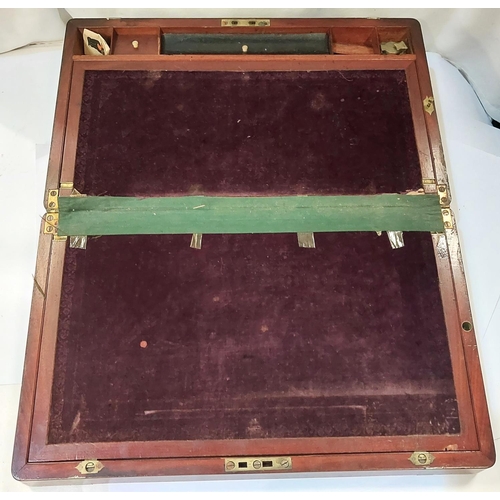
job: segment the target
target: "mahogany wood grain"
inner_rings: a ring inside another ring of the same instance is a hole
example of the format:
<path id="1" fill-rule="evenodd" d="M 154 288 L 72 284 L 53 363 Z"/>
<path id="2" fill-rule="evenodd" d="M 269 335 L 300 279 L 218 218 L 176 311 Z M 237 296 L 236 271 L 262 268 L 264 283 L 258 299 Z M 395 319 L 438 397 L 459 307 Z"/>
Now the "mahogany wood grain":
<path id="1" fill-rule="evenodd" d="M 52 241 L 51 236 L 41 234 L 35 276 L 38 285 L 34 287 L 19 413 L 12 467 L 13 476 L 21 480 L 82 477 L 75 468 L 79 460 L 92 458 L 103 460 L 104 469 L 91 479 L 111 477 L 201 474 L 224 474 L 224 456 L 293 455 L 293 469 L 289 472 L 424 470 L 408 461 L 412 451 L 421 450 L 434 452 L 435 460 L 428 470 L 468 468 L 477 469 L 494 465 L 495 453 L 474 330 L 464 331 L 461 327 L 462 322 L 472 320 L 457 232 L 447 230 L 448 258 L 442 258 L 436 254 L 460 416 L 461 434 L 457 436 L 409 436 L 217 441 L 88 443 L 46 445 L 65 243 Z M 250 71 L 388 69 L 406 69 L 410 99 L 423 178 L 435 178 L 439 184 L 448 182 L 436 115 L 423 112 L 422 100 L 433 95 L 419 22 L 409 19 L 272 19 L 270 28 L 221 28 L 220 19 L 79 19 L 68 22 L 65 40 L 46 189 L 58 187 L 59 182 L 72 182 L 84 73 L 88 69 L 198 71 Z M 117 36 L 127 36 L 126 29 L 133 29 L 137 35 L 171 31 L 196 32 L 329 32 L 332 51 L 341 45 L 348 55 L 297 56 L 168 56 L 156 54 L 112 55 L 100 58 L 82 55 L 81 31 L 85 27 L 111 36 L 111 49 L 115 51 Z M 410 49 L 410 54 L 395 56 L 381 56 L 379 44 L 395 37 L 403 38 Z M 426 187 L 428 192 L 433 192 L 434 187 Z"/>
<path id="2" fill-rule="evenodd" d="M 495 451 L 490 419 L 487 408 L 487 403 L 476 340 L 476 335 L 469 301 L 465 274 L 457 230 L 446 230 L 446 235 L 454 285 L 454 294 L 456 298 L 460 322 L 469 321 L 472 325 L 472 329 L 468 332 L 460 328 L 473 407 L 480 449 L 494 464 L 495 458 Z M 430 115 L 425 112 L 426 128 L 431 148 L 436 181 L 447 185 L 450 197 L 454 194 L 450 191 L 443 149 L 436 111 Z M 416 64 L 422 99 L 428 96 L 433 96 L 429 70 L 427 63 L 423 38 L 419 23 L 415 20 L 411 20 L 409 24 L 412 34 L 412 45 L 417 56 Z M 435 103 L 436 108 L 440 105 Z"/>
<path id="3" fill-rule="evenodd" d="M 43 234 L 44 221 L 42 221 L 41 226 L 33 288 L 33 294 L 25 355 L 25 361 L 22 382 L 22 389 L 20 399 L 16 433 L 15 438 L 12 471 L 14 472 L 22 468 L 27 461 L 29 450 L 33 412 L 33 406 L 37 385 L 37 379 L 42 329 L 46 300 L 47 283 L 51 249 L 53 243 L 51 236 Z"/>

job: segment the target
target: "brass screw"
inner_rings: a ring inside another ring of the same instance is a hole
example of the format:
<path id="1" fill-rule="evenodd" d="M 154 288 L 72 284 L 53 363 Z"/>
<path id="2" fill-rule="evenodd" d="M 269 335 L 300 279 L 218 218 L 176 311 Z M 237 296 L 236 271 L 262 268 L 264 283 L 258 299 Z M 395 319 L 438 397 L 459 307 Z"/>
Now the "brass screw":
<path id="1" fill-rule="evenodd" d="M 447 210 L 443 210 L 443 215 L 448 216 L 449 215 L 449 211 Z"/>
<path id="2" fill-rule="evenodd" d="M 449 201 L 447 197 L 442 197 L 441 199 L 441 203 L 443 204 L 447 204 Z"/>
<path id="3" fill-rule="evenodd" d="M 279 464 L 284 468 L 288 468 L 290 465 L 289 460 L 285 458 L 283 458 L 279 460 Z"/>
<path id="4" fill-rule="evenodd" d="M 440 192 L 444 192 L 445 191 L 445 187 L 444 186 L 440 186 L 439 189 Z"/>
<path id="5" fill-rule="evenodd" d="M 47 215 L 47 219 L 48 221 L 52 221 L 53 220 L 53 216 L 51 215 Z"/>
<path id="6" fill-rule="evenodd" d="M 47 232 L 52 232 L 53 230 L 52 226 L 48 226 L 47 228 Z"/>
<path id="7" fill-rule="evenodd" d="M 445 228 L 450 229 L 452 228 L 452 224 L 450 222 L 446 221 L 445 224 Z"/>
<path id="8" fill-rule="evenodd" d="M 425 454 L 421 453 L 417 456 L 417 461 L 421 464 L 425 464 L 427 462 L 427 458 Z"/>
<path id="9" fill-rule="evenodd" d="M 95 463 L 93 462 L 88 462 L 85 466 L 85 470 L 90 473 L 94 471 L 95 469 Z"/>
<path id="10" fill-rule="evenodd" d="M 257 460 L 256 459 L 253 463 L 253 467 L 256 469 L 260 469 L 262 465 L 261 461 Z"/>
<path id="11" fill-rule="evenodd" d="M 54 206 L 55 208 L 55 202 L 50 202 L 49 205 L 49 207 L 53 208 Z"/>
<path id="12" fill-rule="evenodd" d="M 230 470 L 228 471 L 234 470 L 235 466 L 235 463 L 232 461 L 228 461 L 226 464 L 226 470 Z"/>
<path id="13" fill-rule="evenodd" d="M 52 196 L 56 196 L 57 194 L 58 193 L 54 190 L 50 192 L 51 197 Z"/>

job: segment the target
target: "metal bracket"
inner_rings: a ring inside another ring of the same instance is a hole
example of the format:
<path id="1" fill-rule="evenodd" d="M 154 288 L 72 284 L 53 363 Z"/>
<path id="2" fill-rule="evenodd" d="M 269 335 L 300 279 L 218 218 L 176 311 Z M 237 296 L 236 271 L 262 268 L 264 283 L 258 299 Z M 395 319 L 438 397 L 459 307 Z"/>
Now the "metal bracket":
<path id="1" fill-rule="evenodd" d="M 430 115 L 432 115 L 435 109 L 434 106 L 434 98 L 429 96 L 427 96 L 423 101 L 424 110 Z"/>
<path id="2" fill-rule="evenodd" d="M 199 233 L 194 233 L 192 236 L 191 240 L 190 247 L 196 249 L 201 249 L 202 247 L 202 237 L 203 235 Z"/>
<path id="3" fill-rule="evenodd" d="M 221 19 L 221 26 L 228 27 L 243 27 L 241 26 L 250 27 L 265 27 L 270 26 L 271 22 L 270 19 Z"/>
<path id="4" fill-rule="evenodd" d="M 316 248 L 315 242 L 314 233 L 297 233 L 299 247 L 306 248 Z"/>
<path id="5" fill-rule="evenodd" d="M 431 453 L 424 451 L 415 451 L 409 458 L 410 462 L 417 466 L 426 466 L 431 465 L 435 458 Z"/>
<path id="6" fill-rule="evenodd" d="M 78 464 L 75 468 L 83 475 L 96 474 L 104 468 L 103 464 L 97 460 L 84 460 Z"/>
<path id="7" fill-rule="evenodd" d="M 436 184 L 436 180 L 432 178 L 423 178 L 422 181 L 423 185 L 429 185 Z"/>
<path id="8" fill-rule="evenodd" d="M 225 472 L 254 472 L 258 471 L 261 472 L 277 470 L 288 470 L 292 469 L 292 457 L 234 457 L 234 458 L 225 458 Z"/>

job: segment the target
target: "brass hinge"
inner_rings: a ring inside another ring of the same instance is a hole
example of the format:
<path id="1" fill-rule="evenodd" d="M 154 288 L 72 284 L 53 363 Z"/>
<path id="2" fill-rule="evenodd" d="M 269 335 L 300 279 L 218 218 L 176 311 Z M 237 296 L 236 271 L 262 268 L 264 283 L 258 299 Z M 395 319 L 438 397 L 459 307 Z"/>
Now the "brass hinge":
<path id="1" fill-rule="evenodd" d="M 84 460 L 78 464 L 75 468 L 83 475 L 96 474 L 101 471 L 104 467 L 102 463 L 97 460 Z"/>
<path id="2" fill-rule="evenodd" d="M 435 458 L 431 453 L 424 451 L 415 451 L 409 458 L 410 462 L 417 466 L 426 466 L 431 465 Z"/>
<path id="3" fill-rule="evenodd" d="M 254 472 L 258 471 L 260 472 L 282 470 L 288 470 L 292 469 L 292 458 L 280 456 L 281 457 L 234 457 L 225 459 L 225 472 Z"/>
<path id="4" fill-rule="evenodd" d="M 439 198 L 439 202 L 441 207 L 442 216 L 445 229 L 453 229 L 453 220 L 451 211 L 450 206 L 450 199 L 447 186 L 443 184 L 437 185 L 437 190 Z"/>
<path id="5" fill-rule="evenodd" d="M 59 189 L 51 189 L 48 191 L 47 204 L 47 212 L 44 217 L 44 234 L 49 234 L 57 236 L 59 219 L 59 214 L 58 199 Z"/>
<path id="6" fill-rule="evenodd" d="M 221 19 L 221 26 L 228 27 L 265 27 L 270 26 L 271 22 L 270 19 Z"/>
<path id="7" fill-rule="evenodd" d="M 439 201 L 442 208 L 449 208 L 450 206 L 450 199 L 448 193 L 448 189 L 446 185 L 443 184 L 437 185 L 439 198 Z"/>
<path id="8" fill-rule="evenodd" d="M 430 115 L 432 115 L 435 109 L 434 106 L 434 98 L 429 96 L 427 96 L 423 101 L 424 110 Z"/>

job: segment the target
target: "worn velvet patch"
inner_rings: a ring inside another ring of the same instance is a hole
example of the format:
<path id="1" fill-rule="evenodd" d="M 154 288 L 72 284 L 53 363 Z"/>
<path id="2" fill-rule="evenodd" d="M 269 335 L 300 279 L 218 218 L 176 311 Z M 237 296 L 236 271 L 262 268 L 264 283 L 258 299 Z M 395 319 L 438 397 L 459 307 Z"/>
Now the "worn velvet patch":
<path id="1" fill-rule="evenodd" d="M 223 195 L 372 194 L 403 192 L 421 187 L 421 174 L 404 70 L 249 72 L 115 71 L 89 71 L 85 72 L 76 162 L 75 188 L 88 195 L 131 196 L 153 196 L 194 194 Z"/>
<path id="2" fill-rule="evenodd" d="M 447 338 L 431 235 L 424 233 L 405 233 L 405 247 L 393 251 L 385 234 L 379 237 L 374 233 L 316 233 L 316 249 L 298 248 L 296 234 L 204 235 L 202 250 L 190 249 L 187 235 L 113 236 L 90 238 L 86 250 L 66 249 L 48 441 L 54 443 L 102 441 L 404 435 L 459 433 L 460 429 Z"/>

